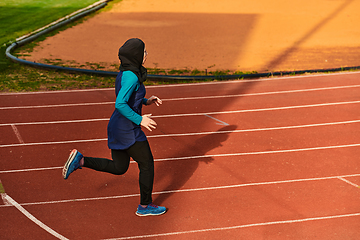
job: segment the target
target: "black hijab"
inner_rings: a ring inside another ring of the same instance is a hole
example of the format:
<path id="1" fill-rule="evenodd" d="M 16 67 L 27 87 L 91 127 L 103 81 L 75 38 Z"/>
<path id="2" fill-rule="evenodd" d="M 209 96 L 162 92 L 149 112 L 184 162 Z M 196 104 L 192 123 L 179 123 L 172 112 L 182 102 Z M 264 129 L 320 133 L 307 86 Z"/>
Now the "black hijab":
<path id="1" fill-rule="evenodd" d="M 144 67 L 142 65 L 144 54 L 145 45 L 143 41 L 137 38 L 133 38 L 128 40 L 120 47 L 118 55 L 121 62 L 121 64 L 119 70 L 121 71 L 125 71 L 129 70 L 136 74 L 138 78 L 141 83 L 145 81 L 147 77 L 147 69 Z"/>

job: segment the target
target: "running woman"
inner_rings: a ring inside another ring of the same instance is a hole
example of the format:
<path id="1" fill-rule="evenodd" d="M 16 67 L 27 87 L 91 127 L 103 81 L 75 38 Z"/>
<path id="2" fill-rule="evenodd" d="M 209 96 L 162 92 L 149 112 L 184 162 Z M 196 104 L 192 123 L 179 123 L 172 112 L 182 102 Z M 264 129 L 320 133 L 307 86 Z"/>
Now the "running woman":
<path id="1" fill-rule="evenodd" d="M 63 176 L 66 180 L 72 172 L 80 168 L 84 167 L 117 175 L 121 175 L 127 172 L 131 158 L 138 163 L 139 171 L 140 203 L 137 208 L 136 215 L 140 216 L 159 215 L 166 213 L 166 208 L 152 203 L 152 195 L 154 176 L 154 159 L 149 144 L 145 135 L 141 128 L 141 125 L 150 131 L 156 128 L 157 124 L 151 117 L 152 114 L 142 115 L 142 105 L 150 105 L 154 103 L 158 106 L 163 103 L 158 97 L 152 96 L 148 99 L 145 98 L 146 91 L 143 83 L 147 77 L 147 69 L 143 66 L 147 57 L 147 52 L 143 41 L 137 38 L 133 38 L 128 40 L 120 47 L 118 55 L 121 63 L 120 70 L 115 83 L 115 92 L 116 96 L 115 109 L 109 121 L 107 130 L 108 134 L 108 146 L 111 150 L 112 160 L 102 158 L 84 157 L 80 152 L 75 149 L 71 152 L 69 157 L 63 168 Z"/>

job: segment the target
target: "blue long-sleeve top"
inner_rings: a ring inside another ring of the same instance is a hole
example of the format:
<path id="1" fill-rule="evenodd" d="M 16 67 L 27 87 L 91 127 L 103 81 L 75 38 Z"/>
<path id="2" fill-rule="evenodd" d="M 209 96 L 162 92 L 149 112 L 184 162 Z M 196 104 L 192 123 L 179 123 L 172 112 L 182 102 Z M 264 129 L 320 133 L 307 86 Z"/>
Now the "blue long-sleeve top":
<path id="1" fill-rule="evenodd" d="M 116 98 L 115 107 L 120 113 L 128 119 L 135 123 L 135 124 L 140 125 L 140 124 L 142 120 L 142 116 L 132 110 L 128 104 L 130 98 L 134 91 L 138 91 L 140 84 L 137 77 L 133 72 L 129 71 L 124 71 L 122 77 L 121 86 Z M 142 104 L 146 104 L 147 100 L 148 99 L 144 98 L 142 100 Z"/>
<path id="2" fill-rule="evenodd" d="M 116 79 L 115 86 L 116 100 L 115 105 L 115 109 L 110 119 L 108 126 L 108 145 L 110 149 L 126 149 L 133 145 L 137 141 L 145 141 L 146 137 L 141 129 L 140 124 L 142 120 L 142 105 L 146 104 L 147 100 L 145 97 L 146 91 L 144 85 L 140 83 L 136 75 L 130 71 L 125 71 L 119 73 Z"/>

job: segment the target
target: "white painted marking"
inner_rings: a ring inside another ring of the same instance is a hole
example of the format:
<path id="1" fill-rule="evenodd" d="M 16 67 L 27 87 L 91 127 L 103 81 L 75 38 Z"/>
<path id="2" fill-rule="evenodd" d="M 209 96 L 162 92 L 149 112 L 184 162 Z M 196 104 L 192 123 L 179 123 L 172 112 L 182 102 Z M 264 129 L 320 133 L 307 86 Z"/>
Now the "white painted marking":
<path id="1" fill-rule="evenodd" d="M 0 93 L 0 97 L 2 95 L 8 96 L 23 95 L 29 95 L 48 94 L 55 94 L 70 93 L 87 92 L 106 91 L 115 91 L 115 89 L 113 88 L 96 88 L 92 89 L 82 89 L 66 90 L 48 91 L 21 92 L 8 92 L 10 93 L 4 92 Z"/>
<path id="2" fill-rule="evenodd" d="M 96 103 L 83 103 L 67 104 L 63 104 L 45 105 L 27 106 L 23 106 L 5 107 L 0 107 L 0 110 L 4 110 L 19 109 L 31 109 L 44 108 L 48 108 L 65 107 L 83 106 L 106 105 L 110 105 L 110 104 L 114 105 L 116 103 L 114 102 L 98 102 Z"/>
<path id="3" fill-rule="evenodd" d="M 238 156 L 259 155 L 271 154 L 284 153 L 299 152 L 308 151 L 323 150 L 332 149 L 344 148 L 355 147 L 359 147 L 360 143 L 358 144 L 339 145 L 333 146 L 316 147 L 308 148 L 295 149 L 279 150 L 268 151 L 252 152 L 237 153 L 219 154 L 210 155 L 190 156 L 186 157 L 172 158 L 158 159 L 158 161 L 165 161 L 180 160 L 184 160 L 200 158 L 224 157 L 234 156 Z"/>
<path id="4" fill-rule="evenodd" d="M 56 232 L 52 229 L 47 226 L 36 218 L 13 199 L 8 195 L 6 193 L 4 197 L 12 206 L 16 207 L 19 211 L 36 224 L 43 229 L 55 237 L 62 240 L 67 240 L 69 239 L 65 237 Z"/>
<path id="5" fill-rule="evenodd" d="M 221 134 L 226 133 L 235 133 L 250 132 L 263 131 L 282 130 L 291 129 L 302 128 L 315 127 L 324 126 L 341 125 L 346 124 L 359 123 L 360 121 L 360 120 L 351 120 L 347 121 L 334 122 L 326 123 L 319 123 L 315 124 L 297 125 L 292 126 L 276 127 L 266 128 L 246 129 L 222 131 L 203 132 L 193 133 L 171 134 L 154 135 L 146 136 L 149 138 L 170 137 L 192 136 L 201 135 Z M 104 141 L 108 139 L 104 138 L 102 139 L 78 140 L 72 140 L 75 141 Z M 30 125 L 36 123 L 29 123 Z M 41 124 L 47 124 L 45 123 L 38 123 Z M 36 143 L 30 143 L 33 144 L 38 144 Z M 1 148 L 3 146 L 1 145 L 0 145 Z M 28 124 L 24 124 L 22 125 L 26 125 Z M 54 123 L 56 122 L 51 122 Z"/>
<path id="6" fill-rule="evenodd" d="M 24 206 L 39 205 L 53 204 L 70 203 L 88 201 L 109 200 L 114 199 L 127 198 L 134 197 L 138 197 L 141 195 L 139 194 L 131 194 L 127 195 L 112 196 L 104 197 L 98 197 L 88 198 L 74 199 L 70 199 L 54 201 L 39 202 L 29 203 L 24 203 L 20 205 Z M 154 195 L 158 194 L 153 192 L 152 194 Z M 0 204 L 0 207 L 7 207 L 5 206 L 1 206 Z"/>
<path id="7" fill-rule="evenodd" d="M 221 154 L 207 155 L 201 155 L 182 157 L 167 158 L 157 159 L 154 160 L 155 162 L 166 161 L 185 160 L 201 158 L 225 157 L 234 156 L 260 155 L 270 154 L 298 152 L 307 151 L 323 150 L 330 149 L 344 148 L 353 147 L 359 147 L 360 143 L 358 144 L 338 145 L 332 146 L 328 146 L 308 148 L 293 149 L 281 150 L 266 151 L 254 152 L 232 153 Z M 47 170 L 62 169 L 62 165 L 58 167 L 50 167 L 40 168 L 26 169 L 10 170 L 6 170 L 0 171 L 0 174 L 7 173 L 27 172 L 34 171 L 42 171 Z M 48 142 L 43 144 L 63 144 L 69 142 L 62 142 L 52 143 Z M 96 138 L 94 141 L 102 141 L 107 139 L 100 140 Z M 13 144 L 9 146 L 21 146 Z M 88 141 L 92 141 L 94 140 L 84 140 L 84 142 Z M 39 142 L 38 145 L 42 145 Z M 23 144 L 22 146 L 29 144 Z M 7 146 L 6 144 L 1 146 Z M 217 131 L 213 133 L 218 133 Z M 131 161 L 132 163 L 135 161 Z M 72 142 L 74 141 L 69 141 Z"/>
<path id="8" fill-rule="evenodd" d="M 253 93 L 238 94 L 228 95 L 210 96 L 194 97 L 175 98 L 171 99 L 161 99 L 164 101 L 169 101 L 190 100 L 210 99 L 223 98 L 242 97 L 257 96 L 270 95 L 281 94 L 296 93 L 309 92 L 316 91 L 333 90 L 338 89 L 355 88 L 360 87 L 360 85 L 350 85 L 346 86 L 326 87 L 320 88 L 302 89 L 294 90 L 274 91 L 271 92 Z"/>
<path id="9" fill-rule="evenodd" d="M 12 173 L 27 172 L 38 171 L 53 170 L 57 169 L 61 169 L 64 167 L 60 166 L 62 167 L 48 167 L 40 168 L 24 169 L 10 170 L 6 170 L 0 171 L 0 174 L 7 173 Z"/>
<path id="10" fill-rule="evenodd" d="M 320 88 L 302 89 L 294 90 L 274 91 L 270 92 L 254 93 L 240 94 L 226 95 L 212 96 L 190 97 L 180 98 L 162 99 L 162 101 L 174 101 L 195 100 L 208 99 L 227 98 L 256 96 L 269 95 L 281 94 L 296 93 L 306 92 L 319 91 L 333 90 L 338 89 L 355 88 L 360 87 L 360 85 L 349 85 L 345 86 L 327 87 Z M 0 107 L 0 110 L 23 109 L 49 108 L 64 107 L 84 106 L 103 105 L 114 105 L 114 102 L 96 102 L 94 103 L 76 103 L 62 104 L 46 105 L 24 106 L 2 107 Z"/>
<path id="11" fill-rule="evenodd" d="M 156 192 L 151 193 L 154 195 L 157 195 L 175 193 L 195 192 L 198 191 L 206 191 L 224 189 L 238 188 L 242 187 L 257 186 L 270 185 L 303 182 L 316 181 L 331 180 L 336 179 L 340 177 L 344 178 L 347 177 L 356 177 L 360 176 L 360 173 L 358 174 L 345 175 L 339 176 L 321 177 L 315 178 L 299 179 L 285 180 L 266 182 L 250 183 L 231 185 L 208 187 L 188 189 L 172 190 Z M 23 206 L 37 205 L 56 204 L 74 202 L 90 201 L 105 200 L 124 198 L 137 197 L 141 195 L 138 192 L 137 194 L 119 195 L 115 196 L 101 197 L 83 198 L 79 199 L 72 199 L 60 200 L 40 202 L 26 203 L 20 204 Z M 1 207 L 7 207 L 5 206 L 0 206 Z"/>
<path id="12" fill-rule="evenodd" d="M 273 225 L 286 224 L 300 223 L 312 221 L 327 220 L 333 219 L 353 217 L 360 216 L 360 213 L 351 213 L 353 214 L 334 215 L 330 216 L 316 217 L 305 218 L 301 219 L 285 220 L 275 221 L 269 222 L 257 223 L 241 225 L 225 227 L 212 228 L 204 229 L 193 230 L 173 232 L 153 234 L 147 235 L 142 235 L 125 237 L 106 239 L 102 239 L 105 240 L 122 240 L 133 239 L 148 238 L 161 237 L 179 235 L 183 234 L 187 234 L 207 232 L 221 231 L 228 230 L 240 229 L 244 228 L 257 227 Z"/>
<path id="13" fill-rule="evenodd" d="M 281 107 L 264 108 L 256 109 L 252 109 L 236 110 L 230 111 L 214 112 L 198 113 L 178 114 L 164 115 L 152 116 L 152 118 L 158 118 L 181 117 L 195 116 L 210 115 L 228 114 L 241 113 L 253 112 L 270 111 L 284 110 L 293 109 L 306 108 L 317 107 L 332 106 L 352 104 L 356 104 L 360 103 L 360 99 L 359 101 L 340 102 L 328 103 L 315 104 L 305 105 L 300 105 Z M 110 119 L 108 118 L 102 118 L 100 119 L 93 119 L 77 120 L 55 121 L 44 122 L 40 122 L 20 123 L 22 122 L 14 123 L 6 123 L 0 124 L 0 128 L 2 126 L 17 125 L 27 125 L 44 124 L 48 124 L 71 123 L 84 122 L 103 121 L 107 121 Z"/>
<path id="14" fill-rule="evenodd" d="M 261 155 L 269 154 L 284 153 L 300 152 L 309 151 L 323 150 L 332 149 L 344 148 L 355 147 L 360 147 L 360 142 L 355 144 L 340 145 L 330 146 L 321 147 L 303 148 L 290 149 L 280 150 L 267 151 L 255 152 L 231 153 L 219 154 L 206 155 L 202 155 L 183 157 L 164 158 L 158 159 L 153 160 L 157 162 L 165 161 L 186 160 L 200 158 L 226 157 L 239 156 Z M 50 168 L 40 168 L 30 169 L 12 170 L 8 170 L 0 171 L 0 174 L 4 173 L 27 172 L 30 171 L 51 170 L 60 168 L 62 167 L 52 167 Z M 59 143 L 63 143 L 65 142 L 61 142 Z"/>
<path id="15" fill-rule="evenodd" d="M 62 141 L 54 142 L 48 142 L 32 143 L 14 144 L 4 145 L 0 145 L 0 148 L 11 147 L 28 146 L 45 145 L 61 144 L 74 143 L 78 143 L 89 142 L 104 141 L 108 139 L 106 138 L 102 138 L 104 139 L 97 139 L 79 140 Z"/>
<path id="16" fill-rule="evenodd" d="M 359 123 L 360 121 L 360 120 L 350 120 L 348 121 L 335 122 L 325 123 L 319 123 L 300 125 L 290 126 L 278 127 L 264 128 L 242 129 L 237 130 L 219 131 L 208 132 L 188 133 L 179 133 L 169 134 L 153 135 L 147 136 L 148 138 L 171 137 L 193 136 L 202 135 L 218 134 L 225 133 L 238 133 L 249 132 L 266 131 L 281 130 L 301 128 L 315 127 L 326 126 L 339 125 L 346 124 Z M 94 139 L 74 140 L 70 141 L 70 143 L 77 142 L 84 142 L 103 141 L 107 141 L 107 138 L 103 138 L 99 139 Z M 0 147 L 14 147 L 19 146 L 19 145 L 20 144 L 11 144 L 9 145 L 0 145 Z M 55 144 L 62 143 L 68 143 L 68 141 L 62 141 L 60 142 L 51 142 Z M 42 145 L 42 143 L 29 143 L 27 144 L 36 145 Z M 27 146 L 24 144 L 20 146 Z"/>
<path id="17" fill-rule="evenodd" d="M 260 155 L 280 153 L 300 152 L 305 151 L 310 151 L 330 149 L 345 148 L 352 147 L 356 147 L 360 146 L 360 142 L 359 144 L 338 145 L 332 146 L 328 146 L 308 148 L 293 149 L 281 150 L 265 151 L 255 152 L 233 153 L 220 154 L 208 155 L 201 155 L 182 157 L 166 158 L 153 160 L 156 162 L 164 161 L 185 160 L 201 158 L 225 157 L 234 156 Z M 24 172 L 33 171 L 50 170 L 62 168 L 63 167 L 50 167 L 46 168 L 25 169 L 15 170 L 8 170 L 0 171 L 0 173 L 7 173 Z M 72 143 L 75 141 L 67 141 L 69 142 L 63 141 L 65 142 L 57 142 L 35 143 L 30 145 L 55 144 L 59 144 Z M 108 139 L 93 139 L 91 140 L 84 140 L 81 142 L 104 141 Z M 8 146 L 24 146 L 29 144 L 13 144 Z M 212 132 L 215 133 L 221 133 L 232 132 L 230 131 L 224 131 L 220 132 Z M 9 145 L 0 145 L 0 147 L 5 146 Z"/>
<path id="18" fill-rule="evenodd" d="M 16 124 L 17 125 L 39 125 L 56 124 L 60 124 L 77 123 L 89 122 L 104 121 L 109 121 L 110 118 L 102 118 L 98 119 L 92 119 L 74 120 L 70 120 L 58 121 L 40 122 L 33 122 L 15 123 L 9 124 L 11 123 L 0 124 L 0 128 L 2 126 L 7 126 Z"/>
<path id="19" fill-rule="evenodd" d="M 339 177 L 337 178 L 355 187 L 360 188 L 360 186 L 357 185 L 357 184 L 350 182 L 352 181 L 347 180 L 342 177 Z"/>
<path id="20" fill-rule="evenodd" d="M 343 105 L 352 104 L 356 104 L 360 103 L 359 99 L 356 101 L 341 102 L 325 103 L 317 104 L 299 105 L 280 107 L 265 108 L 255 109 L 250 109 L 238 110 L 230 111 L 210 112 L 198 113 L 178 114 L 164 115 L 152 116 L 152 118 L 161 118 L 176 117 L 197 116 L 203 115 L 205 114 L 209 115 L 224 114 L 240 113 L 255 112 L 267 111 L 286 110 L 291 109 L 308 108 L 317 107 L 332 106 Z"/>
<path id="21" fill-rule="evenodd" d="M 17 128 L 14 124 L 11 124 L 11 126 L 17 138 L 20 143 L 21 144 L 25 143 L 24 142 Z"/>
<path id="22" fill-rule="evenodd" d="M 288 76 L 274 77 L 270 76 L 269 78 L 251 79 L 245 80 L 234 80 L 214 81 L 210 82 L 190 83 L 171 84 L 157 85 L 151 85 L 145 87 L 147 88 L 157 88 L 180 87 L 186 86 L 205 85 L 213 85 L 232 84 L 248 82 L 262 82 L 282 80 L 288 79 L 295 80 L 305 78 L 310 78 L 327 77 L 332 76 L 351 75 L 355 75 L 360 73 L 359 71 L 352 71 L 350 72 L 345 72 L 327 73 L 313 74 L 293 76 Z M 23 95 L 46 94 L 53 94 L 85 92 L 100 91 L 114 91 L 114 88 L 97 88 L 95 89 L 81 89 L 69 90 L 49 91 L 27 92 L 8 93 L 2 92 L 0 95 Z M 333 80 L 338 81 L 338 78 Z M 329 79 L 332 80 L 334 79 Z"/>
<path id="23" fill-rule="evenodd" d="M 214 120 L 218 122 L 217 123 L 218 125 L 229 126 L 229 124 L 218 119 L 210 116 L 206 114 L 203 115 Z"/>
<path id="24" fill-rule="evenodd" d="M 172 134 L 152 135 L 146 137 L 148 138 L 172 137 L 193 136 L 204 135 L 223 134 L 236 133 L 251 132 L 264 131 L 283 130 L 292 129 L 303 128 L 316 127 L 325 126 L 342 125 L 356 123 L 360 123 L 360 120 L 351 120 L 349 121 L 334 122 L 326 123 L 311 124 L 303 125 L 298 125 L 290 126 L 278 127 L 262 128 L 248 129 L 228 130 L 217 131 L 192 133 Z M 108 139 L 103 139 L 106 140 Z"/>
<path id="25" fill-rule="evenodd" d="M 252 132 L 263 131 L 284 130 L 291 129 L 304 128 L 315 127 L 326 126 L 343 125 L 347 124 L 360 123 L 360 120 L 352 120 L 348 121 L 344 121 L 336 122 L 325 123 L 311 124 L 301 125 L 287 126 L 279 127 L 261 128 L 249 129 L 229 130 L 216 131 L 208 132 L 188 133 L 178 134 L 173 134 L 153 135 L 147 136 L 148 138 L 169 137 L 191 136 L 202 135 L 222 134 L 235 133 Z"/>

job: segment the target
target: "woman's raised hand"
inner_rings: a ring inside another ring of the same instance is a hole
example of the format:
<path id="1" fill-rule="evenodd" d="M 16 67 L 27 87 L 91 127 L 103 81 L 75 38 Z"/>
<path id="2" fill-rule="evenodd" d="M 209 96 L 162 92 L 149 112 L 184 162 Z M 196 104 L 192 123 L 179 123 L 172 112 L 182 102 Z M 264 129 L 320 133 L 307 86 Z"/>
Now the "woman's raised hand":
<path id="1" fill-rule="evenodd" d="M 152 114 L 147 114 L 142 116 L 141 126 L 145 127 L 146 128 L 150 131 L 152 131 L 152 129 L 156 129 L 157 123 L 153 120 L 150 118 Z M 152 96 L 147 100 L 146 105 L 150 105 L 154 103 L 158 106 L 160 106 L 162 104 L 162 100 L 159 98 L 155 96 Z"/>
<path id="2" fill-rule="evenodd" d="M 156 96 L 152 96 L 147 100 L 146 105 L 150 105 L 154 103 L 158 106 L 160 106 L 162 104 L 162 100 Z"/>

